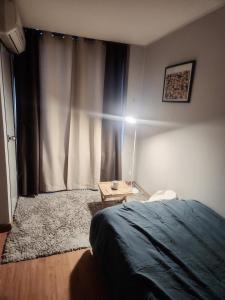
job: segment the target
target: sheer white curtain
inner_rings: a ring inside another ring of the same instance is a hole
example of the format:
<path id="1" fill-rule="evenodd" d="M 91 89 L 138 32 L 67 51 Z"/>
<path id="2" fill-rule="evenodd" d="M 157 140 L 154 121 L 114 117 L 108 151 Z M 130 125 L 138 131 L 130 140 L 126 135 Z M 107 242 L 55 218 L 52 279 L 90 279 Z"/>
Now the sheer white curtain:
<path id="1" fill-rule="evenodd" d="M 78 188 L 94 188 L 100 179 L 101 149 L 101 119 L 98 114 L 102 112 L 103 100 L 104 70 L 105 62 L 105 47 L 103 42 L 83 39 L 73 40 L 70 38 L 53 37 L 49 34 L 44 34 L 40 41 L 40 85 L 41 89 L 40 118 L 40 190 L 44 192 Z"/>

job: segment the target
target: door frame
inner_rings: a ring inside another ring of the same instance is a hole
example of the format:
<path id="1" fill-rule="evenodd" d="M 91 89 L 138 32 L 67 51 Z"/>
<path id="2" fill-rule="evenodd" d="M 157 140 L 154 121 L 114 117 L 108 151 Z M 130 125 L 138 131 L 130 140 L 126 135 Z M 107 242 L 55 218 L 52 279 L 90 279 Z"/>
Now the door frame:
<path id="1" fill-rule="evenodd" d="M 4 189 L 4 194 L 2 198 L 0 210 L 3 206 L 4 212 L 3 210 L 4 218 L 2 215 L 0 222 L 0 224 L 8 224 L 12 222 L 12 213 L 11 196 L 10 177 L 8 147 L 7 129 L 6 118 L 5 97 L 5 96 L 3 80 L 4 77 L 3 72 L 2 52 L 4 48 L 4 47 L 1 42 L 0 45 L 0 107 L 0 114 L 1 114 L 0 118 L 0 122 L 2 122 L 3 136 L 0 136 L 2 140 L 4 147 L 4 158 L 2 158 L 4 165 L 4 169 L 1 176 L 5 177 L 6 181 L 4 184 L 6 187 L 5 191 Z"/>

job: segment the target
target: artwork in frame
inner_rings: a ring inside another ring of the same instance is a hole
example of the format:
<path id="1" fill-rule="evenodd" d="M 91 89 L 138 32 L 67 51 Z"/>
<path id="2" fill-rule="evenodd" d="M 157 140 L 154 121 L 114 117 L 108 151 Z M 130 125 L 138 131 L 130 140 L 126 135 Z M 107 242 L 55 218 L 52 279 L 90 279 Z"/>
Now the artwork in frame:
<path id="1" fill-rule="evenodd" d="M 169 66 L 165 68 L 164 82 L 163 95 L 162 101 L 165 102 L 181 102 L 185 103 L 190 102 L 193 81 L 196 62 L 195 60 Z"/>

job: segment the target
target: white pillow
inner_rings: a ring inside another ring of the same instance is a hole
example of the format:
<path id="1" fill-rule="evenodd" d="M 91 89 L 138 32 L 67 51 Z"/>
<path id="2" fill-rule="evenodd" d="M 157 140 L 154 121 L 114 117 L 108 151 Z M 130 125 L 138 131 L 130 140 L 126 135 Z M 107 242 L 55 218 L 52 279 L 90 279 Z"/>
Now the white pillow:
<path id="1" fill-rule="evenodd" d="M 166 190 L 164 191 L 158 191 L 155 193 L 146 201 L 144 202 L 158 201 L 165 200 L 178 199 L 177 193 L 172 190 Z"/>

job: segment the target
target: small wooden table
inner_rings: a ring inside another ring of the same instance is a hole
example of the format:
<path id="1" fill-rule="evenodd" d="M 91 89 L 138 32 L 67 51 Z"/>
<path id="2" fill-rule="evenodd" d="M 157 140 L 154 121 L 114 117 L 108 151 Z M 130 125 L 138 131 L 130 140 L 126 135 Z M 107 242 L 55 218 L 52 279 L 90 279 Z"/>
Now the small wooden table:
<path id="1" fill-rule="evenodd" d="M 123 181 L 119 181 L 119 185 L 117 190 L 115 190 L 111 188 L 112 183 L 111 181 L 109 182 L 99 182 L 99 184 L 98 185 L 100 190 L 102 202 L 104 202 L 106 199 L 113 198 L 117 200 L 127 200 L 127 196 L 132 195 L 132 187 L 127 184 L 127 183 Z"/>

